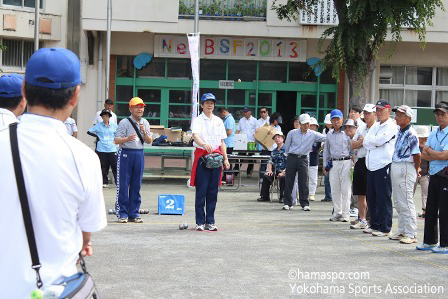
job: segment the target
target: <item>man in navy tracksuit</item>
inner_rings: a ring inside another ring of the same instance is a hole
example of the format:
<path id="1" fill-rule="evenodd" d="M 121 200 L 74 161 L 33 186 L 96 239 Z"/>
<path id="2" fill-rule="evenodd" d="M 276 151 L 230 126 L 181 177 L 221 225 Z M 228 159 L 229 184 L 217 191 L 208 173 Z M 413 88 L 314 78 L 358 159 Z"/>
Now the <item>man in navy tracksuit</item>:
<path id="1" fill-rule="evenodd" d="M 145 105 L 142 99 L 135 97 L 130 100 L 129 107 L 131 114 L 130 118 L 124 119 L 120 121 L 115 136 L 115 143 L 121 145 L 117 154 L 117 197 L 116 208 L 119 223 L 135 222 L 139 223 L 143 222 L 140 217 L 139 212 L 141 201 L 140 191 L 144 166 L 144 143 L 151 143 L 152 139 L 150 136 L 150 127 L 148 121 L 142 117 Z M 137 128 L 138 132 L 134 129 L 134 125 Z"/>

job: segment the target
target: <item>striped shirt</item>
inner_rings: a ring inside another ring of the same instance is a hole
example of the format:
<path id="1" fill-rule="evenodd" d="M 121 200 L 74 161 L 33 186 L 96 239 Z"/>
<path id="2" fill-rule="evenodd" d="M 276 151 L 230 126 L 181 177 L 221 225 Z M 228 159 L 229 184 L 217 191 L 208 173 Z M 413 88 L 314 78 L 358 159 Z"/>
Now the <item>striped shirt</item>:
<path id="1" fill-rule="evenodd" d="M 132 125 L 127 118 L 122 120 L 121 119 L 116 132 L 114 136 L 120 138 L 127 137 L 131 135 L 136 133 Z M 137 133 L 137 137 L 132 141 L 130 141 L 120 144 L 120 148 L 133 149 L 143 149 L 144 147 L 139 138 Z M 150 125 L 146 119 L 142 118 L 137 122 L 131 115 L 131 120 L 132 118 L 144 139 L 145 137 L 139 127 L 140 124 L 144 124 L 145 130 L 148 135 L 150 131 Z"/>

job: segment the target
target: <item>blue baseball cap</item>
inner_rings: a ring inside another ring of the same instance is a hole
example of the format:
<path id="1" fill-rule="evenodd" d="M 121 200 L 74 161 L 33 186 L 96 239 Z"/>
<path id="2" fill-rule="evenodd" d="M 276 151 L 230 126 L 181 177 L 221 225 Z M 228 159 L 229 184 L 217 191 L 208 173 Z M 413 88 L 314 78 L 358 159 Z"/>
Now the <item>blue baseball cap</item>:
<path id="1" fill-rule="evenodd" d="M 337 118 L 343 118 L 343 114 L 339 109 L 336 109 L 332 110 L 330 115 L 330 119 Z"/>
<path id="2" fill-rule="evenodd" d="M 216 104 L 216 97 L 211 93 L 206 93 L 202 95 L 201 99 L 201 103 L 202 103 L 208 100 L 213 100 Z"/>
<path id="3" fill-rule="evenodd" d="M 21 97 L 22 96 L 22 92 L 21 92 L 23 80 L 23 76 L 16 74 L 7 74 L 0 77 L 0 97 L 9 98 Z"/>
<path id="4" fill-rule="evenodd" d="M 41 87 L 55 89 L 67 88 L 79 85 L 81 82 L 81 77 L 80 62 L 77 56 L 70 50 L 63 48 L 42 48 L 35 52 L 30 58 L 26 66 L 25 80 L 28 84 Z"/>

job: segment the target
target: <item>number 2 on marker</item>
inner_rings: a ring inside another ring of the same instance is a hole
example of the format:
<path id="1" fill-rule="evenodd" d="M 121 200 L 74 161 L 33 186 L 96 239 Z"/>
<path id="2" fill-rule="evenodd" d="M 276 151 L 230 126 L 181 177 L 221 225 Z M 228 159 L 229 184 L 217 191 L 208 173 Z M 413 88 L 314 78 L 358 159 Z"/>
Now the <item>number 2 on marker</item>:
<path id="1" fill-rule="evenodd" d="M 174 201 L 173 199 L 170 199 L 166 200 L 166 209 L 174 209 Z"/>

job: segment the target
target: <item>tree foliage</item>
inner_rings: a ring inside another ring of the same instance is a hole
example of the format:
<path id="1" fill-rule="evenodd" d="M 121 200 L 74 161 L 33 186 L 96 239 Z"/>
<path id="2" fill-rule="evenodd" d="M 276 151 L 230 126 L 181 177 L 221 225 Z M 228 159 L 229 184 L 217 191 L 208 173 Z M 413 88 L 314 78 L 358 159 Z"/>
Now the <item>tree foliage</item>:
<path id="1" fill-rule="evenodd" d="M 322 61 L 323 67 L 331 66 L 333 78 L 338 79 L 341 71 L 346 71 L 350 84 L 351 101 L 360 104 L 364 104 L 370 78 L 379 52 L 389 34 L 393 43 L 389 55 L 393 53 L 394 46 L 402 39 L 401 34 L 404 26 L 417 33 L 420 40 L 424 46 L 426 27 L 432 25 L 431 20 L 435 15 L 437 8 L 443 9 L 443 0 L 333 0 L 338 15 L 339 25 L 324 30 L 319 43 L 319 51 L 325 55 Z M 300 10 L 310 11 L 323 0 L 282 0 L 282 5 L 275 0 L 273 6 L 279 18 L 289 20 L 296 19 Z M 326 38 L 331 38 L 329 45 L 324 49 L 323 42 Z"/>

